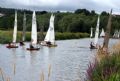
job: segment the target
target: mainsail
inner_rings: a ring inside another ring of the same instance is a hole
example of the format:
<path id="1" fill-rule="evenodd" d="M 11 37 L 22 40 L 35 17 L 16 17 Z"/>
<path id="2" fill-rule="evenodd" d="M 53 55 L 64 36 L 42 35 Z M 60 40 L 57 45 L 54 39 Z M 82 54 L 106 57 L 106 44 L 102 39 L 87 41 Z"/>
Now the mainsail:
<path id="1" fill-rule="evenodd" d="M 120 30 L 116 30 L 113 36 L 115 38 L 119 38 L 120 36 Z"/>
<path id="2" fill-rule="evenodd" d="M 13 43 L 16 43 L 17 31 L 17 11 L 15 11 L 15 18 L 14 25 L 13 38 Z"/>
<path id="3" fill-rule="evenodd" d="M 103 27 L 102 29 L 102 33 L 101 31 L 100 37 L 105 36 L 105 33 Z"/>
<path id="4" fill-rule="evenodd" d="M 98 15 L 98 17 L 97 24 L 95 33 L 94 44 L 97 45 L 99 33 L 99 24 L 100 20 Z"/>
<path id="5" fill-rule="evenodd" d="M 92 41 L 93 33 L 93 28 L 91 27 L 90 39 L 90 41 Z"/>
<path id="6" fill-rule="evenodd" d="M 50 44 L 55 44 L 55 38 L 54 25 L 54 20 L 55 16 L 52 14 L 50 18 L 50 21 L 48 30 L 45 38 L 44 41 L 48 41 L 52 43 Z"/>
<path id="7" fill-rule="evenodd" d="M 31 38 L 32 44 L 37 44 L 37 27 L 36 20 L 36 16 L 35 11 L 33 11 L 32 20 L 32 27 Z"/>

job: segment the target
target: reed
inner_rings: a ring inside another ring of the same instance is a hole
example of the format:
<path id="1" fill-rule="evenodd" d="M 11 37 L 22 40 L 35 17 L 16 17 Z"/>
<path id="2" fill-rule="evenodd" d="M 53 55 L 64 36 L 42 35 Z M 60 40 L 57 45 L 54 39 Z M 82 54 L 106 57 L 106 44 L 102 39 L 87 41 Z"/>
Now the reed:
<path id="1" fill-rule="evenodd" d="M 13 67 L 13 73 L 15 76 L 16 72 L 16 64 L 14 62 Z"/>
<path id="2" fill-rule="evenodd" d="M 6 81 L 10 81 L 10 76 L 9 78 L 8 76 Z"/>
<path id="3" fill-rule="evenodd" d="M 0 73 L 2 77 L 2 80 L 5 81 L 2 69 L 0 67 Z"/>
<path id="4" fill-rule="evenodd" d="M 44 73 L 43 70 L 40 77 L 40 81 L 44 81 Z"/>
<path id="5" fill-rule="evenodd" d="M 120 51 L 120 41 L 118 42 L 114 45 L 113 44 L 111 52 L 114 53 L 119 53 Z"/>
<path id="6" fill-rule="evenodd" d="M 51 72 L 51 65 L 49 65 L 48 70 L 48 81 L 49 81 L 50 76 Z"/>
<path id="7" fill-rule="evenodd" d="M 90 64 L 87 71 L 87 81 L 120 81 L 120 67 L 119 69 L 120 65 L 120 53 L 116 54 L 118 53 L 115 53 L 111 55 L 107 55 L 103 57 L 100 61 L 99 63 L 98 60 L 94 60 L 96 61 L 94 63 L 90 63 Z"/>

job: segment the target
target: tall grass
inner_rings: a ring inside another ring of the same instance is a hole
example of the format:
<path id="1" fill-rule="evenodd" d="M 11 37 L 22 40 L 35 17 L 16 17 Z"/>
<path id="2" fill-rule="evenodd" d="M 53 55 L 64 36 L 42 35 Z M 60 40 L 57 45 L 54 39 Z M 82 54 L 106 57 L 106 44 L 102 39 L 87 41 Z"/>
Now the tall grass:
<path id="1" fill-rule="evenodd" d="M 5 81 L 3 73 L 3 71 L 0 67 L 0 74 L 2 78 L 2 81 Z"/>
<path id="2" fill-rule="evenodd" d="M 87 81 L 120 81 L 120 53 L 115 54 L 117 53 L 111 55 L 107 55 L 100 60 L 100 61 L 99 63 L 96 59 L 95 62 L 90 64 L 87 71 Z"/>
<path id="3" fill-rule="evenodd" d="M 56 40 L 60 40 L 71 39 L 75 39 L 84 38 L 89 36 L 89 34 L 85 33 L 74 33 L 66 32 L 64 33 L 56 32 L 55 37 Z M 13 35 L 13 31 L 12 30 L 10 31 L 0 31 L 0 43 L 3 43 L 1 44 L 5 43 L 12 42 Z M 17 36 L 17 42 L 20 42 L 22 39 L 22 32 L 20 31 L 18 31 Z M 26 38 L 25 36 L 26 39 L 24 40 L 29 41 L 31 40 L 31 33 L 30 32 L 26 32 Z M 46 33 L 44 31 L 43 35 L 45 38 Z M 39 36 L 39 33 L 38 34 Z"/>

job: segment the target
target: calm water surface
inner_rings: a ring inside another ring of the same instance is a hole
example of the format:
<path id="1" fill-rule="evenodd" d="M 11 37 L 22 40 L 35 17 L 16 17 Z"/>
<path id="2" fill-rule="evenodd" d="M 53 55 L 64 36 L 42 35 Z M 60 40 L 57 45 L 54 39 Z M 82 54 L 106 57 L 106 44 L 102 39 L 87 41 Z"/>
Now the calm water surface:
<path id="1" fill-rule="evenodd" d="M 69 40 L 65 40 L 57 41 L 58 46 L 54 48 L 42 47 L 41 48 L 39 51 L 35 51 L 31 52 L 26 50 L 26 46 L 27 47 L 30 45 L 27 42 L 25 47 L 20 47 L 16 49 L 7 49 L 5 46 L 7 45 L 0 45 L 0 68 L 2 68 L 3 73 L 4 77 L 10 77 L 10 81 L 40 81 L 42 72 L 44 73 L 44 75 L 45 81 L 48 81 L 48 69 L 50 64 L 51 66 L 51 72 L 50 76 L 49 81 L 76 81 L 80 79 L 81 77 L 81 81 L 85 78 L 86 69 L 88 68 L 88 64 L 94 60 L 95 56 L 95 50 L 92 50 L 92 52 L 89 48 L 89 44 L 90 42 L 88 38 L 84 38 L 86 39 Z M 117 42 L 118 40 L 111 39 L 110 42 L 110 46 Z M 102 39 L 101 40 L 100 38 L 99 43 L 102 43 Z M 0 81 L 2 81 L 1 74 L 0 76 Z"/>

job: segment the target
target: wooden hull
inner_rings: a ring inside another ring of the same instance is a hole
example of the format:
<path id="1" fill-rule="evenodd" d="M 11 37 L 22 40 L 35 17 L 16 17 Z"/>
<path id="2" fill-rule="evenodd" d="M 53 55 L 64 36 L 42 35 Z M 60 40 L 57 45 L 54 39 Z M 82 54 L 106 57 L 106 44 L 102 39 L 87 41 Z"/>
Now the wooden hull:
<path id="1" fill-rule="evenodd" d="M 8 48 L 18 48 L 18 46 L 10 45 L 12 46 L 5 46 Z"/>
<path id="2" fill-rule="evenodd" d="M 46 45 L 49 47 L 57 47 L 57 45 Z"/>
<path id="3" fill-rule="evenodd" d="M 36 49 L 36 51 L 41 49 L 39 48 L 27 48 L 27 50 L 31 51 L 35 51 Z"/>
<path id="4" fill-rule="evenodd" d="M 20 44 L 20 46 L 24 46 L 26 44 Z"/>
<path id="5" fill-rule="evenodd" d="M 42 46 L 53 47 L 57 47 L 56 43 L 55 45 L 51 44 L 50 45 L 48 44 L 44 41 L 42 41 L 41 44 Z"/>
<path id="6" fill-rule="evenodd" d="M 90 47 L 90 49 L 97 49 L 97 47 Z"/>
<path id="7" fill-rule="evenodd" d="M 53 47 L 57 47 L 57 45 L 49 45 L 45 44 L 41 46 Z"/>

